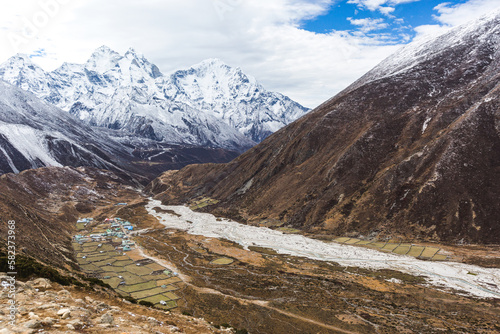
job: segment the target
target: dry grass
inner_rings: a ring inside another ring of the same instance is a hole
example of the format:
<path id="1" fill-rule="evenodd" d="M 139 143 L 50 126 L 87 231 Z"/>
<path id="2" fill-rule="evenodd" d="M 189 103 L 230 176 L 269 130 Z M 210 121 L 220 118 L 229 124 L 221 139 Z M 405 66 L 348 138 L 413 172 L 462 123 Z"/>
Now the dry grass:
<path id="1" fill-rule="evenodd" d="M 228 265 L 233 263 L 235 261 L 232 259 L 223 257 L 214 260 L 210 262 L 211 264 L 220 265 Z"/>

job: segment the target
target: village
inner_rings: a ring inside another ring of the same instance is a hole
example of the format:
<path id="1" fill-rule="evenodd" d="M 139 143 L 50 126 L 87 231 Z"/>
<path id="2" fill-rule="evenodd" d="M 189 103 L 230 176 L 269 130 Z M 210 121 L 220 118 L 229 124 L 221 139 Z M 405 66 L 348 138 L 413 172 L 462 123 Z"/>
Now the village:
<path id="1" fill-rule="evenodd" d="M 163 309 L 171 309 L 176 308 L 179 297 L 174 292 L 182 287 L 183 283 L 176 273 L 146 257 L 132 239 L 133 233 L 138 226 L 118 217 L 108 218 L 101 222 L 97 222 L 92 218 L 82 218 L 77 221 L 76 226 L 78 233 L 73 239 L 73 245 L 78 263 L 83 272 L 90 276 L 100 279 L 111 287 L 124 298 L 135 300 L 140 303 L 151 305 Z"/>

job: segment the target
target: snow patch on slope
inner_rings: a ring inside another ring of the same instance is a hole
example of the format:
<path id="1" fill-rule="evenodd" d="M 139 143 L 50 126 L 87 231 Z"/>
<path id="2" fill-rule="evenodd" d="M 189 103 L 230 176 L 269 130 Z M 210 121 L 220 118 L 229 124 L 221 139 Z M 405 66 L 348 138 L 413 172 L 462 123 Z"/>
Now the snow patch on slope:
<path id="1" fill-rule="evenodd" d="M 0 122 L 0 132 L 6 137 L 13 147 L 21 153 L 26 159 L 32 163 L 32 167 L 34 168 L 38 167 L 36 163 L 37 160 L 41 161 L 45 166 L 53 166 L 62 167 L 62 165 L 53 158 L 48 149 L 46 143 L 46 134 L 42 131 L 34 129 L 28 126 L 17 124 L 11 124 Z"/>

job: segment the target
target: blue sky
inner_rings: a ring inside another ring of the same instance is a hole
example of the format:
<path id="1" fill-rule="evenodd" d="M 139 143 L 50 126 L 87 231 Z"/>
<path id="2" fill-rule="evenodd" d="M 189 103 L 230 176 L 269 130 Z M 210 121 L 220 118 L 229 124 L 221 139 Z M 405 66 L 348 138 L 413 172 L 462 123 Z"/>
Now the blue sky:
<path id="1" fill-rule="evenodd" d="M 400 3 L 388 1 L 382 5 L 376 5 L 384 0 L 377 0 L 371 1 L 375 5 L 369 5 L 370 1 L 352 1 L 345 0 L 338 1 L 330 5 L 326 13 L 315 18 L 301 22 L 300 27 L 305 30 L 321 34 L 336 31 L 348 31 L 352 33 L 360 33 L 372 36 L 383 34 L 387 36 L 387 43 L 403 43 L 408 42 L 418 34 L 413 28 L 424 25 L 436 25 L 440 23 L 436 16 L 438 13 L 437 9 L 444 3 L 449 7 L 455 7 L 468 2 L 467 0 L 455 1 L 431 0 L 411 1 Z"/>
<path id="2" fill-rule="evenodd" d="M 32 55 L 32 61 L 50 71 L 60 66 L 63 62 L 84 63 L 98 47 L 105 45 L 122 54 L 132 47 L 160 68 L 166 74 L 185 68 L 209 58 L 218 58 L 233 67 L 239 67 L 246 73 L 255 77 L 266 89 L 282 93 L 311 109 L 335 95 L 404 45 L 416 39 L 427 39 L 430 35 L 435 36 L 500 8 L 500 0 L 226 0 L 24 0 L 4 2 L 0 15 L 0 64 L 17 53 Z"/>

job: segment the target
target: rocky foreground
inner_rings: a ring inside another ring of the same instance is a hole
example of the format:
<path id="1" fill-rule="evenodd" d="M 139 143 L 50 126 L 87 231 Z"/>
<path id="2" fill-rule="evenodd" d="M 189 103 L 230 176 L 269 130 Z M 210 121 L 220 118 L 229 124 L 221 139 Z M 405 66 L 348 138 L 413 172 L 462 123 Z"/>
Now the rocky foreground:
<path id="1" fill-rule="evenodd" d="M 0 302 L 2 306 L 0 310 L 0 334 L 20 333 L 134 333 L 234 333 L 234 329 L 217 329 L 202 319 L 158 310 L 133 304 L 127 301 L 118 299 L 103 292 L 91 292 L 71 287 L 64 287 L 43 278 L 39 278 L 25 282 L 16 282 L 16 302 L 18 310 L 15 326 L 9 325 L 9 299 L 8 288 L 4 287 L 0 294 Z M 8 281 L 8 277 L 0 275 L 3 282 Z"/>

